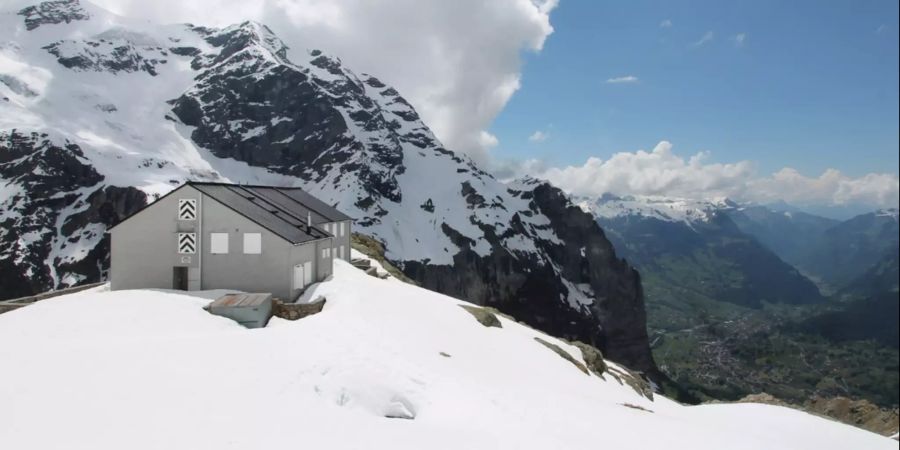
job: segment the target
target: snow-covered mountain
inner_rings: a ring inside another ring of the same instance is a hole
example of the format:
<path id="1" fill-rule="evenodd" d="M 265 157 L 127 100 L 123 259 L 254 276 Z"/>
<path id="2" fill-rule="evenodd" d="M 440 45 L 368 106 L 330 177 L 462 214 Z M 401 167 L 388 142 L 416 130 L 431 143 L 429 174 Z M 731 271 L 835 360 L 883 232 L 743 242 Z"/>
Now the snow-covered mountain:
<path id="1" fill-rule="evenodd" d="M 572 198 L 582 209 L 598 218 L 609 219 L 632 216 L 636 217 L 649 218 L 667 222 L 676 222 L 691 225 L 691 223 L 709 221 L 714 212 L 740 207 L 737 203 L 723 197 L 709 200 L 699 200 L 660 196 L 640 196 L 636 195 L 618 196 L 608 193 L 596 198 L 586 197 L 578 197 Z"/>
<path id="2" fill-rule="evenodd" d="M 897 443 L 883 436 L 792 409 L 762 404 L 716 404 L 685 406 L 658 395 L 646 396 L 643 384 L 624 368 L 598 357 L 592 349 L 559 340 L 499 315 L 494 326 L 484 326 L 464 308 L 463 302 L 392 279 L 380 280 L 337 260 L 333 279 L 313 286 L 306 297 L 328 299 L 321 313 L 293 322 L 273 318 L 266 328 L 248 330 L 228 319 L 208 314 L 202 309 L 218 292 L 108 291 L 103 288 L 57 297 L 0 316 L 0 359 L 5 363 L 0 386 L 0 444 L 17 450 L 74 448 L 107 449 L 287 449 L 301 447 L 336 449 L 595 449 L 599 447 L 621 449 L 897 449 Z"/>
<path id="3" fill-rule="evenodd" d="M 561 191 L 530 178 L 505 185 L 479 168 L 467 157 L 444 148 L 405 99 L 376 77 L 352 72 L 336 58 L 317 50 L 290 49 L 263 24 L 247 22 L 223 28 L 182 25 L 159 25 L 117 16 L 86 2 L 64 0 L 6 6 L 0 18 L 0 277 L 6 298 L 102 278 L 107 270 L 108 242 L 102 233 L 110 225 L 188 179 L 301 186 L 356 219 L 356 229 L 384 243 L 387 258 L 425 287 L 482 304 L 494 305 L 539 328 L 599 345 L 610 357 L 643 371 L 655 370 L 647 342 L 639 274 L 620 259 L 591 217 L 572 205 Z"/>

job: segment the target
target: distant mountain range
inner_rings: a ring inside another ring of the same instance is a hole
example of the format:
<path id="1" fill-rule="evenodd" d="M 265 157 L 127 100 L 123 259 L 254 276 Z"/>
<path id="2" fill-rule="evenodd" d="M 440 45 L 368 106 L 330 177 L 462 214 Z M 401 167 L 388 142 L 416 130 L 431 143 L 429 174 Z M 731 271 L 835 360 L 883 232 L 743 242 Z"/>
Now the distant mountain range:
<path id="1" fill-rule="evenodd" d="M 738 227 L 729 212 L 736 209 L 736 204 L 727 200 L 712 202 L 694 202 L 653 198 L 619 198 L 607 196 L 592 202 L 580 201 L 579 205 L 586 211 L 593 213 L 616 247 L 624 257 L 639 267 L 646 278 L 651 276 L 676 289 L 691 291 L 706 297 L 750 307 L 760 307 L 763 302 L 791 304 L 799 304 L 821 302 L 822 298 L 815 286 L 795 268 L 785 262 L 775 253 Z"/>
<path id="2" fill-rule="evenodd" d="M 829 291 L 839 290 L 898 250 L 898 210 L 886 209 L 859 215 L 842 222 L 796 211 L 778 211 L 765 207 L 753 206 L 729 209 L 729 214 L 742 231 L 756 238 L 786 261 L 796 266 Z"/>
<path id="3" fill-rule="evenodd" d="M 770 207 L 757 205 L 729 208 L 726 212 L 739 228 L 743 232 L 755 238 L 785 261 L 795 266 L 805 262 L 811 249 L 820 244 L 820 239 L 824 232 L 840 223 L 838 221 L 795 210 L 777 210 Z"/>
<path id="4" fill-rule="evenodd" d="M 847 373 L 843 368 L 863 363 L 883 367 L 883 359 L 896 360 L 898 252 L 897 210 L 880 210 L 840 222 L 790 208 L 740 204 L 727 199 L 703 201 L 658 197 L 604 195 L 596 198 L 577 198 L 578 206 L 594 215 L 620 253 L 641 271 L 647 302 L 648 322 L 655 358 L 665 372 L 701 397 L 735 397 L 764 390 L 801 402 L 830 383 L 847 383 L 849 393 L 835 387 L 834 394 L 863 396 L 885 404 L 896 403 L 897 367 L 889 363 L 882 372 L 874 371 L 871 378 Z M 807 368 L 788 355 L 789 347 L 819 354 L 836 351 L 821 362 L 833 365 L 810 379 Z M 794 381 L 785 384 L 784 376 Z"/>

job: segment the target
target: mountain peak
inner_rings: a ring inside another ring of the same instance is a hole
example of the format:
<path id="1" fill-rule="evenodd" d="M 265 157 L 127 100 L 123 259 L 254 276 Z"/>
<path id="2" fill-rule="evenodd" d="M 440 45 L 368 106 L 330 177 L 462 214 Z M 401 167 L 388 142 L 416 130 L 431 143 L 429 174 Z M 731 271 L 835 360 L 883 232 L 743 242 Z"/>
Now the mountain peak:
<path id="1" fill-rule="evenodd" d="M 575 201 L 582 209 L 596 217 L 608 219 L 617 217 L 636 216 L 670 222 L 682 222 L 688 225 L 695 223 L 708 221 L 713 213 L 724 208 L 735 207 L 735 203 L 724 197 L 707 201 L 673 197 L 637 195 L 618 196 L 610 193 L 606 193 L 597 198 L 576 197 Z"/>
<path id="2" fill-rule="evenodd" d="M 204 38 L 208 43 L 216 47 L 221 47 L 222 51 L 214 58 L 214 64 L 227 60 L 237 53 L 248 49 L 257 48 L 263 50 L 259 53 L 266 59 L 279 64 L 290 64 L 287 60 L 287 52 L 288 48 L 281 39 L 276 36 L 267 26 L 255 21 L 245 21 L 218 30 L 212 31 Z"/>
<path id="3" fill-rule="evenodd" d="M 886 208 L 884 209 L 880 209 L 875 212 L 875 215 L 881 217 L 889 217 L 897 221 L 900 216 L 900 211 L 896 208 Z"/>
<path id="4" fill-rule="evenodd" d="M 91 16 L 82 6 L 78 0 L 56 0 L 52 1 L 47 1 L 34 5 L 25 7 L 18 11 L 18 15 L 23 15 L 26 29 L 30 31 L 44 25 L 48 25 L 65 23 L 67 24 L 75 21 L 88 20 Z"/>

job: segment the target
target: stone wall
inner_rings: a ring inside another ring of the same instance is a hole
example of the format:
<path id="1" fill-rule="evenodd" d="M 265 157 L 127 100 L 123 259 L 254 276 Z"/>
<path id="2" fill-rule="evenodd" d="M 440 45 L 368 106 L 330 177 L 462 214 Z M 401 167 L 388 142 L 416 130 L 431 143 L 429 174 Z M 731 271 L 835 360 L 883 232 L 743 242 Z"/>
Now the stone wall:
<path id="1" fill-rule="evenodd" d="M 296 320 L 318 313 L 323 309 L 326 299 L 321 297 L 310 303 L 286 303 L 279 299 L 273 299 L 273 316 L 289 320 Z"/>
<path id="2" fill-rule="evenodd" d="M 38 301 L 62 295 L 70 294 L 100 286 L 106 282 L 97 282 L 99 283 L 94 283 L 76 286 L 57 290 L 49 291 L 30 296 L 17 298 L 8 300 L 0 301 L 0 314 L 14 310 L 31 304 Z"/>

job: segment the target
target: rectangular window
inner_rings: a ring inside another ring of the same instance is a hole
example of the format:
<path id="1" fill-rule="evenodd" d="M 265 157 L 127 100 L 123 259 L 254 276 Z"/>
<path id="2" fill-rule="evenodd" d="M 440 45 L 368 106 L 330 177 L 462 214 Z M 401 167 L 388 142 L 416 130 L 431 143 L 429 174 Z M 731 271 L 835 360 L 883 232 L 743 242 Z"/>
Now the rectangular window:
<path id="1" fill-rule="evenodd" d="M 301 289 L 305 287 L 304 280 L 304 270 L 302 265 L 295 265 L 293 271 L 293 285 L 294 289 Z"/>
<path id="2" fill-rule="evenodd" d="M 331 233 L 330 226 L 331 225 L 326 223 L 323 227 L 324 228 L 326 232 Z"/>
<path id="3" fill-rule="evenodd" d="M 340 259 L 344 259 L 344 247 L 342 244 L 339 248 L 338 256 Z"/>
<path id="4" fill-rule="evenodd" d="M 243 233 L 243 250 L 244 254 L 261 254 L 261 233 Z"/>
<path id="5" fill-rule="evenodd" d="M 331 255 L 331 249 L 329 248 L 324 248 L 326 249 L 322 249 L 322 258 L 329 258 Z"/>
<path id="6" fill-rule="evenodd" d="M 346 223 L 342 222 L 339 224 L 340 236 L 343 237 L 345 233 L 345 224 Z"/>
<path id="7" fill-rule="evenodd" d="M 227 254 L 229 250 L 228 249 L 229 237 L 228 233 L 210 233 L 210 253 L 215 254 Z"/>

